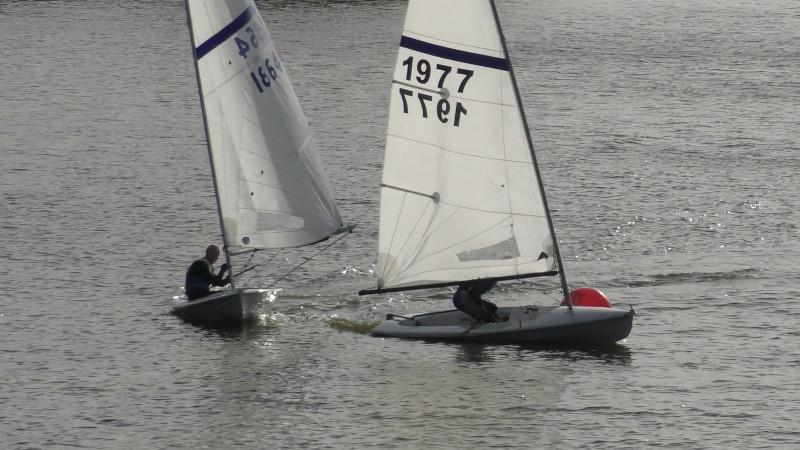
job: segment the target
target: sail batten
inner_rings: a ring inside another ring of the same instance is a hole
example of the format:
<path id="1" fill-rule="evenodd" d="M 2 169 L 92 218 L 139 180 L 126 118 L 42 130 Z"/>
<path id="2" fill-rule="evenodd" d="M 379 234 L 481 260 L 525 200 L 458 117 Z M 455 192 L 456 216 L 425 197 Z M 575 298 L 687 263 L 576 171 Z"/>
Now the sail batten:
<path id="1" fill-rule="evenodd" d="M 233 253 L 251 249 L 285 248 L 309 245 L 327 238 L 343 225 L 306 120 L 273 40 L 252 0 L 187 0 L 187 5 L 212 167 L 225 244 Z"/>
<path id="2" fill-rule="evenodd" d="M 554 240 L 548 212 L 515 88 L 510 64 L 490 0 L 410 0 L 398 52 L 393 78 L 381 190 L 381 208 L 379 228 L 378 289 L 383 290 L 400 288 L 456 285 L 466 280 L 505 279 L 555 274 Z M 456 18 L 441 21 L 456 11 Z"/>

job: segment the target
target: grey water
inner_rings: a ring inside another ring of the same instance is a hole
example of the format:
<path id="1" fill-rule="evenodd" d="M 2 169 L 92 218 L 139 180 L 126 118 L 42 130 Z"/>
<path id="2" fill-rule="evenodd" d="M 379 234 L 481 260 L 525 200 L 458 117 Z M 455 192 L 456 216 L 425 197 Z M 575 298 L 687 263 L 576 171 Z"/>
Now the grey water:
<path id="1" fill-rule="evenodd" d="M 0 449 L 93 448 L 798 448 L 800 399 L 798 184 L 795 174 L 800 161 L 800 4 L 796 0 L 598 1 L 497 0 L 571 285 L 601 288 L 617 306 L 638 311 L 631 336 L 618 346 L 601 350 L 540 347 L 457 345 L 373 338 L 362 332 L 389 312 L 408 313 L 450 308 L 448 289 L 362 297 L 356 291 L 375 285 L 378 196 L 390 81 L 406 4 L 402 1 L 258 1 L 316 137 L 342 214 L 357 230 L 282 280 L 275 307 L 261 322 L 231 330 L 197 327 L 167 313 L 179 295 L 185 266 L 220 237 L 185 15 L 180 1 L 0 1 L 0 279 Z M 547 280 L 506 282 L 486 297 L 502 305 L 559 302 L 558 283 Z M 273 253 L 246 281 L 264 284 L 317 249 Z"/>

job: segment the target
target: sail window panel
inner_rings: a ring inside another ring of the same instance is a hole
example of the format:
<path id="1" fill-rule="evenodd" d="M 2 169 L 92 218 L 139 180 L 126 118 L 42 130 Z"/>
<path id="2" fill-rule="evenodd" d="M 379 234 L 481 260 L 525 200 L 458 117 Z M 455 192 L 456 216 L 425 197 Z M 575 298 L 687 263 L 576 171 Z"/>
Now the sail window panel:
<path id="1" fill-rule="evenodd" d="M 512 259 L 520 256 L 520 251 L 515 238 L 512 237 L 485 247 L 477 248 L 464 251 L 457 254 L 458 259 L 463 262 L 481 260 L 497 260 Z"/>
<path id="2" fill-rule="evenodd" d="M 405 21 L 404 31 L 413 34 L 422 39 L 435 39 L 434 43 L 473 52 L 491 54 L 498 57 L 503 57 L 502 46 L 497 31 L 491 6 L 487 0 L 410 0 Z M 454 19 L 454 12 L 457 12 L 457 19 Z"/>

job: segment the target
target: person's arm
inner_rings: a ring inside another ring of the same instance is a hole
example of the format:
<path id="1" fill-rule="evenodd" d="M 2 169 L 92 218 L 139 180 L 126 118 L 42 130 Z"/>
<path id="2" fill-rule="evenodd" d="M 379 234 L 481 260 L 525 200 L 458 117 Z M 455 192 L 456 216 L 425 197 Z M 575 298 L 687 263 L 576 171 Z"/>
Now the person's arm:
<path id="1" fill-rule="evenodd" d="M 228 265 L 224 263 L 221 267 L 220 271 L 217 275 L 211 274 L 211 283 L 215 286 L 224 286 L 230 283 L 230 276 L 222 278 L 223 276 L 228 269 Z"/>

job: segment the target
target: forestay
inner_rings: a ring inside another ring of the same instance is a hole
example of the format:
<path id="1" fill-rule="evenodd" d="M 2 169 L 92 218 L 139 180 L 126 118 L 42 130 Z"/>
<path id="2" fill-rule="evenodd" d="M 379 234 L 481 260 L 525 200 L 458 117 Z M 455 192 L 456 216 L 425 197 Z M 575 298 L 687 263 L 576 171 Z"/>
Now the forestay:
<path id="1" fill-rule="evenodd" d="M 537 173 L 503 42 L 490 0 L 410 0 L 393 78 L 381 195 L 381 207 L 379 231 L 378 288 L 412 287 L 484 278 L 508 278 L 553 272 L 556 262 L 550 223 Z"/>
<path id="2" fill-rule="evenodd" d="M 229 249 L 258 248 L 282 248 L 306 245 L 326 238 L 342 225 L 327 179 L 321 168 L 315 143 L 272 39 L 252 0 L 187 0 L 210 150 L 225 241 Z"/>

